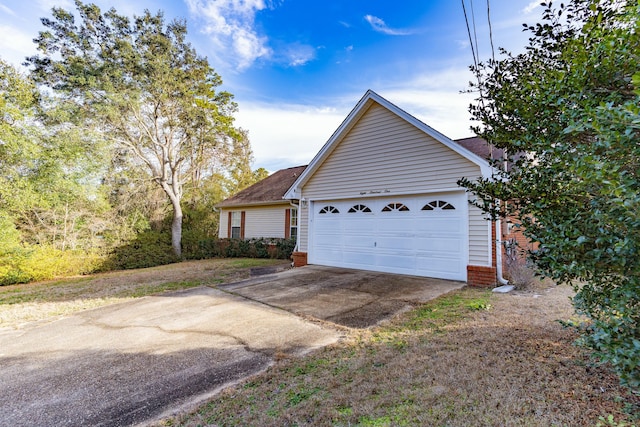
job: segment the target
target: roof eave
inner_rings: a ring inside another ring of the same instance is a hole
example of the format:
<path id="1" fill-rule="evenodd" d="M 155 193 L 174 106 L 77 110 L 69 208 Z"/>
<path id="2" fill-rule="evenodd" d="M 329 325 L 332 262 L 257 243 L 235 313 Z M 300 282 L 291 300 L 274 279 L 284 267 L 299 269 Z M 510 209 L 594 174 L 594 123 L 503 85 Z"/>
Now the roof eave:
<path id="1" fill-rule="evenodd" d="M 264 206 L 271 205 L 287 205 L 291 202 L 288 200 L 281 199 L 279 200 L 264 201 L 256 202 L 252 202 L 238 203 L 218 205 L 214 205 L 214 207 L 221 209 L 231 208 L 244 207 Z"/>

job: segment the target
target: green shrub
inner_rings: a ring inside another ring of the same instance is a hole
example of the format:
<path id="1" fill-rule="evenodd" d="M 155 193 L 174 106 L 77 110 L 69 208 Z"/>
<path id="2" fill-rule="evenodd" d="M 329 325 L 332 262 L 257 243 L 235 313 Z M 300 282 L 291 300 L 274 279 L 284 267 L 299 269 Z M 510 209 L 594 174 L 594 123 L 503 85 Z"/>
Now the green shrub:
<path id="1" fill-rule="evenodd" d="M 96 269 L 102 259 L 98 253 L 75 250 L 60 250 L 50 246 L 38 245 L 40 246 L 15 248 L 11 251 L 0 254 L 0 285 L 7 285 L 37 281 L 90 273 Z"/>
<path id="2" fill-rule="evenodd" d="M 192 241 L 185 247 L 183 244 L 183 255 L 185 259 L 203 259 L 219 257 L 226 258 L 236 258 L 240 257 L 255 258 L 290 259 L 295 243 L 293 239 L 278 239 L 280 238 L 266 239 L 263 238 L 246 240 L 242 239 L 228 239 L 206 238 L 198 240 L 196 245 Z"/>
<path id="3" fill-rule="evenodd" d="M 107 259 L 99 268 L 99 271 L 105 271 L 125 269 L 145 268 L 173 263 L 178 261 L 172 250 L 170 234 L 151 230 L 148 230 L 137 235 L 136 239 L 126 244 L 112 250 Z"/>

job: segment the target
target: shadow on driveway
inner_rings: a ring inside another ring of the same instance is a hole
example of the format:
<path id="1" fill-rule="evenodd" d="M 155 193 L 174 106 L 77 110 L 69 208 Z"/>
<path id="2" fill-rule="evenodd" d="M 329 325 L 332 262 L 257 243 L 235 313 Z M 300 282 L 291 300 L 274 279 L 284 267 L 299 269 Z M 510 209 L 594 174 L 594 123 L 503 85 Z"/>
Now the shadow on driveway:
<path id="1" fill-rule="evenodd" d="M 466 283 L 446 280 L 320 266 L 310 265 L 305 267 L 288 270 L 277 274 L 250 279 L 236 283 L 220 285 L 219 289 L 256 301 L 286 310 L 301 316 L 307 316 L 354 328 L 370 327 L 392 316 L 401 310 L 428 301 L 453 290 L 462 288 Z"/>

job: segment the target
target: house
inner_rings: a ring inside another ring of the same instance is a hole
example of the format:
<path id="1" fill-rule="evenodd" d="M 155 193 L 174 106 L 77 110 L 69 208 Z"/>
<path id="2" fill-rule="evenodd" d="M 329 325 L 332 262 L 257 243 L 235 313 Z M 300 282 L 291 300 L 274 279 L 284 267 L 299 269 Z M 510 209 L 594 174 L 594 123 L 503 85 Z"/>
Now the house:
<path id="1" fill-rule="evenodd" d="M 316 264 L 465 281 L 474 285 L 493 285 L 501 274 L 500 254 L 496 250 L 495 223 L 487 220 L 482 211 L 468 202 L 474 197 L 456 184 L 460 178 L 491 178 L 494 172 L 486 158 L 501 156 L 479 138 L 469 138 L 454 142 L 372 91 L 368 90 L 308 166 L 282 170 L 219 205 L 222 210 L 220 237 L 284 237 L 297 233 L 297 244 L 294 256 L 294 265 Z"/>
<path id="2" fill-rule="evenodd" d="M 307 166 L 299 166 L 277 171 L 264 179 L 216 205 L 220 210 L 220 219 L 219 238 L 238 238 L 242 239 L 259 238 L 297 238 L 298 222 L 298 215 L 297 208 L 291 201 L 284 199 L 284 195 L 304 170 Z"/>

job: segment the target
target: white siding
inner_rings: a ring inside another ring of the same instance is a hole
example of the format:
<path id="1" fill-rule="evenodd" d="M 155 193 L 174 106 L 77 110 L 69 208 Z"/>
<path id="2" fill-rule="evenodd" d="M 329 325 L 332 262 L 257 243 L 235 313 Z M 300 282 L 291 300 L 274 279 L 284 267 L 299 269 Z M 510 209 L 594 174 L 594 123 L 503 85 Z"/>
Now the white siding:
<path id="1" fill-rule="evenodd" d="M 344 197 L 359 197 L 362 192 L 375 191 L 389 191 L 385 194 L 418 194 L 430 191 L 457 189 L 456 181 L 463 176 L 474 178 L 481 175 L 479 166 L 464 158 L 417 128 L 378 104 L 373 104 L 355 125 L 305 185 L 303 191 L 307 198 L 320 199 L 332 199 Z"/>
<path id="2" fill-rule="evenodd" d="M 365 197 L 370 191 L 379 196 L 417 194 L 458 189 L 457 180 L 462 177 L 475 178 L 481 176 L 481 168 L 385 108 L 375 102 L 363 115 L 309 180 L 302 189 L 302 195 L 308 200 L 324 200 Z M 478 210 L 471 206 L 469 229 L 469 253 L 470 265 L 488 265 L 487 225 Z M 302 232 L 300 243 L 300 250 L 306 251 L 308 246 L 307 233 L 308 214 L 305 209 L 301 216 Z"/>
<path id="3" fill-rule="evenodd" d="M 242 209 L 246 211 L 245 230 L 245 238 L 285 238 L 285 210 L 291 208 L 288 206 L 276 206 L 274 207 L 257 207 Z"/>
<path id="4" fill-rule="evenodd" d="M 492 265 L 489 250 L 488 243 L 490 222 L 486 220 L 486 218 L 482 211 L 477 207 L 469 204 L 469 265 L 488 266 Z"/>
<path id="5" fill-rule="evenodd" d="M 245 232 L 244 236 L 246 239 L 255 238 L 285 238 L 285 210 L 291 208 L 289 205 L 275 205 L 276 206 L 240 207 L 221 210 L 219 237 L 224 238 L 228 237 L 228 212 L 233 211 L 245 211 Z"/>
<path id="6" fill-rule="evenodd" d="M 303 252 L 308 252 L 308 237 L 309 209 L 309 205 L 305 206 L 304 203 L 301 203 L 299 214 L 299 232 L 298 251 Z"/>
<path id="7" fill-rule="evenodd" d="M 221 209 L 220 213 L 219 228 L 219 233 L 218 237 L 222 239 L 222 238 L 226 238 L 229 237 L 228 234 L 228 222 L 229 218 L 228 217 L 228 213 L 232 210 L 228 209 Z"/>

